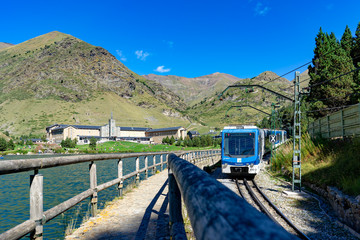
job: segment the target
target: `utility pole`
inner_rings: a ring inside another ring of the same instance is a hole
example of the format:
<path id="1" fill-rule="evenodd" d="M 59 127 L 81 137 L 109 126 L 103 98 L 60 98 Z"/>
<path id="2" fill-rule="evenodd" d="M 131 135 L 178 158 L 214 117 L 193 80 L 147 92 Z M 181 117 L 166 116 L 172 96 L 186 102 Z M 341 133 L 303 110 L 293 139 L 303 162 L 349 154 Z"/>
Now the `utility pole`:
<path id="1" fill-rule="evenodd" d="M 294 86 L 294 115 L 293 138 L 293 156 L 292 169 L 293 167 L 292 176 L 292 191 L 294 191 L 295 185 L 296 183 L 299 184 L 299 191 L 301 191 L 301 106 L 300 83 L 300 73 L 296 71 L 295 75 Z"/>

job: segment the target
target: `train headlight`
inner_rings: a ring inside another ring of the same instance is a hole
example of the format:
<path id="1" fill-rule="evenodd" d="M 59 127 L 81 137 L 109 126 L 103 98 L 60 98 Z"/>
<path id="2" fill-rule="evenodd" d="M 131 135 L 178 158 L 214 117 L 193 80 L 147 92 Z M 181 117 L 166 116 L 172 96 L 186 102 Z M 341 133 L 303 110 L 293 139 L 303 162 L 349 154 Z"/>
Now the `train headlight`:
<path id="1" fill-rule="evenodd" d="M 229 165 L 225 163 L 225 164 L 222 165 L 222 168 L 225 168 Z"/>
<path id="2" fill-rule="evenodd" d="M 249 163 L 246 163 L 246 166 L 249 166 Z"/>
<path id="3" fill-rule="evenodd" d="M 251 162 L 250 167 L 253 168 L 254 166 L 253 162 L 252 164 Z"/>

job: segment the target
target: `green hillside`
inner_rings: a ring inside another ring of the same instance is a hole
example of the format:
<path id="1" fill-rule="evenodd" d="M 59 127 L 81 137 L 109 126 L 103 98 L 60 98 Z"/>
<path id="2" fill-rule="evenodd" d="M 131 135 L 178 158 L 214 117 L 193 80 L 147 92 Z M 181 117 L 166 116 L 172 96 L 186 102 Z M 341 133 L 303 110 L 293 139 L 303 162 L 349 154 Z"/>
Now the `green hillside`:
<path id="1" fill-rule="evenodd" d="M 261 121 L 267 115 L 248 107 L 240 108 L 232 108 L 228 110 L 231 106 L 250 105 L 263 111 L 271 114 L 271 104 L 277 102 L 278 100 L 276 96 L 266 91 L 263 92 L 260 88 L 249 89 L 231 88 L 223 95 L 223 99 L 221 102 L 218 97 L 219 92 L 203 100 L 189 109 L 188 114 L 195 119 L 207 126 L 220 129 L 227 125 L 236 124 L 255 124 Z M 281 78 L 271 83 L 264 86 L 274 91 L 279 92 L 290 97 L 293 90 L 291 87 L 291 82 L 283 78 Z M 269 81 L 278 77 L 275 73 L 269 72 L 265 72 L 251 79 L 244 79 L 235 83 L 234 85 L 239 84 L 256 84 L 261 85 L 268 81 Z M 291 102 L 281 102 L 282 105 L 286 105 Z"/>
<path id="2" fill-rule="evenodd" d="M 41 134 L 45 132 L 45 126 L 55 123 L 104 124 L 112 111 L 119 125 L 160 127 L 178 125 L 184 125 L 189 122 L 181 113 L 185 110 L 186 104 L 175 94 L 154 81 L 148 80 L 134 73 L 103 48 L 94 46 L 69 35 L 58 32 L 52 32 L 16 45 L 0 49 L 0 106 L 1 112 L 0 127 L 3 132 L 7 130 L 12 134 Z"/>

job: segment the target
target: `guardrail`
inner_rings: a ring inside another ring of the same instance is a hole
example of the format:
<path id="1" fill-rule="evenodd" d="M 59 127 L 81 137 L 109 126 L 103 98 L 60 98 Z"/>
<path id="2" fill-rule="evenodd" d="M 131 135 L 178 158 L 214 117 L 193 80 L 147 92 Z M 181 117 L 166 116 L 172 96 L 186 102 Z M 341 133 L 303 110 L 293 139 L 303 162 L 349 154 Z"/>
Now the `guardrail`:
<path id="1" fill-rule="evenodd" d="M 360 104 L 355 105 L 351 106 L 316 120 L 316 121 L 309 123 L 308 130 L 309 134 L 313 137 L 320 136 L 324 138 L 346 137 L 349 136 L 360 136 Z"/>
<path id="2" fill-rule="evenodd" d="M 140 180 L 140 173 L 145 172 L 145 180 L 148 176 L 149 170 L 155 171 L 156 167 L 160 166 L 161 171 L 168 160 L 169 152 L 155 152 L 153 153 L 136 153 L 114 154 L 103 154 L 75 156 L 53 157 L 38 159 L 27 159 L 0 161 L 0 175 L 23 172 L 33 170 L 35 174 L 30 176 L 30 219 L 1 234 L 0 239 L 18 239 L 30 233 L 30 239 L 42 239 L 43 230 L 43 226 L 52 219 L 89 197 L 91 198 L 91 214 L 95 217 L 97 210 L 97 193 L 118 183 L 118 194 L 122 197 L 123 185 L 124 180 L 136 176 L 136 183 L 138 184 Z M 43 177 L 39 172 L 40 169 L 50 168 L 67 165 L 83 163 L 90 162 L 89 168 L 90 182 L 90 188 L 87 190 L 75 196 L 44 212 L 43 211 Z M 118 159 L 117 168 L 118 166 L 118 174 L 117 178 L 97 186 L 97 180 L 96 161 L 110 160 L 111 159 Z M 219 150 L 207 150 L 203 151 L 185 151 L 175 152 L 175 154 L 180 155 L 187 159 L 191 162 L 195 163 L 218 154 Z M 135 157 L 136 165 L 136 171 L 123 176 L 123 159 Z M 141 156 L 144 156 L 145 168 L 139 169 Z M 152 165 L 149 166 L 148 159 L 149 155 L 153 157 Z M 156 163 L 156 156 L 160 155 L 160 163 Z"/>
<path id="3" fill-rule="evenodd" d="M 170 233 L 174 239 L 186 239 L 181 208 L 181 198 L 183 198 L 196 239 L 262 239 L 292 239 L 297 238 L 273 222 L 266 216 L 259 212 L 244 200 L 222 184 L 194 165 L 174 154 L 170 154 L 168 159 L 169 177 L 169 195 Z"/>

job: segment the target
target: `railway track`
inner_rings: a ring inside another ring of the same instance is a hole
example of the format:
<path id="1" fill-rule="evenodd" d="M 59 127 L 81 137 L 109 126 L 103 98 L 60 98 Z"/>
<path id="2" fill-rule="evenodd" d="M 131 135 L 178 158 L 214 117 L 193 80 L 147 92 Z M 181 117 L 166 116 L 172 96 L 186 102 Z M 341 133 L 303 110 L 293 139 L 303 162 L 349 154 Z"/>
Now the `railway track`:
<path id="1" fill-rule="evenodd" d="M 235 182 L 240 195 L 244 199 L 260 211 L 262 212 L 275 222 L 277 223 L 289 232 L 297 236 L 301 239 L 308 240 L 310 239 L 303 233 L 283 214 L 267 197 L 259 188 L 254 180 L 248 181 L 244 178 L 243 180 L 236 179 Z"/>

